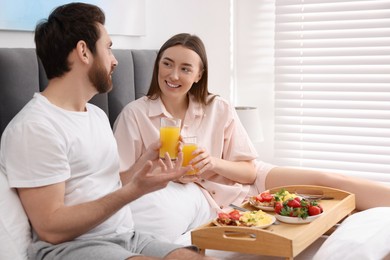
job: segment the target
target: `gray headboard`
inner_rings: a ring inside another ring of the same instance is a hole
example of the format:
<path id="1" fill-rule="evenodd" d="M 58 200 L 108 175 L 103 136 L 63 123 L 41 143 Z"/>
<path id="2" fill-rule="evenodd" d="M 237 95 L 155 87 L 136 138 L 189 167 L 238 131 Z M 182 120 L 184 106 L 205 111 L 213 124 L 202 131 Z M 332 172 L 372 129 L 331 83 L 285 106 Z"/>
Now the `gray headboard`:
<path id="1" fill-rule="evenodd" d="M 45 72 L 33 48 L 0 48 L 0 138 L 4 129 L 9 122 L 15 115 L 32 97 L 35 92 L 43 91 L 47 84 L 47 80 Z M 145 95 L 149 87 L 154 63 L 157 54 L 157 50 L 133 50 L 117 49 L 112 51 L 119 63 L 113 75 L 113 90 L 107 94 L 100 94 L 94 97 L 90 102 L 97 105 L 105 111 L 109 117 L 112 126 L 117 116 L 124 106 L 131 101 Z"/>

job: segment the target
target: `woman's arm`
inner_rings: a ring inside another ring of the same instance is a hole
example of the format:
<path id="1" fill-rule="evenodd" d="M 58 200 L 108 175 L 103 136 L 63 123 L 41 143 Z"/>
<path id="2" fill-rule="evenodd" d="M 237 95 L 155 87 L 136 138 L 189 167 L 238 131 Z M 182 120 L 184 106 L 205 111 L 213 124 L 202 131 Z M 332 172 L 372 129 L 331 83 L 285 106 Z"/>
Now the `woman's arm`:
<path id="1" fill-rule="evenodd" d="M 268 174 L 266 178 L 266 190 L 275 187 L 289 185 L 316 185 L 329 187 L 347 191 L 356 195 L 356 206 L 358 210 L 364 210 L 369 208 L 382 206 L 389 207 L 390 205 L 390 186 L 385 185 L 378 182 L 371 181 L 366 179 L 343 175 L 332 172 L 327 172 L 289 167 L 274 167 Z"/>
<path id="2" fill-rule="evenodd" d="M 198 169 L 198 174 L 200 175 L 207 171 L 212 171 L 231 180 L 244 184 L 251 184 L 255 181 L 256 175 L 256 171 L 254 163 L 251 161 L 231 161 L 223 159 L 210 156 L 204 148 L 201 148 L 193 152 L 199 154 L 189 163 L 196 169 Z"/>

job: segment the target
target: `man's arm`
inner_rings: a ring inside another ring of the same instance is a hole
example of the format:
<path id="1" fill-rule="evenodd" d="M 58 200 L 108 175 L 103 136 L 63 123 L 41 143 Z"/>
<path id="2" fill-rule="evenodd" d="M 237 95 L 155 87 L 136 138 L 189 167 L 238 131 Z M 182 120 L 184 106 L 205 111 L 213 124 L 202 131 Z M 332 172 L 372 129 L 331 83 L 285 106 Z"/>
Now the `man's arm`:
<path id="1" fill-rule="evenodd" d="M 151 172 L 152 164 L 150 160 L 142 169 L 133 175 L 130 182 L 116 191 L 96 200 L 72 206 L 68 206 L 64 205 L 65 187 L 65 182 L 36 188 L 19 188 L 18 191 L 21 201 L 34 229 L 38 234 L 41 239 L 50 243 L 56 244 L 72 240 L 102 223 L 125 205 L 145 194 L 165 187 L 169 181 L 178 179 L 186 172 L 186 168 L 180 168 L 171 164 L 167 165 L 163 164 L 158 168 Z"/>

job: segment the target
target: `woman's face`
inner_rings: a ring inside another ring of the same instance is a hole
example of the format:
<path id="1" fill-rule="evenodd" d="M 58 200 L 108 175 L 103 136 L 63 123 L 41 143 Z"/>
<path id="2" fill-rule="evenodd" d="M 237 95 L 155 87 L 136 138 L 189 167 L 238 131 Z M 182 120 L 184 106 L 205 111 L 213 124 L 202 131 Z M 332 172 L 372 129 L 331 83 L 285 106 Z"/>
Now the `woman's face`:
<path id="1" fill-rule="evenodd" d="M 185 96 L 192 86 L 194 82 L 198 82 L 202 75 L 202 68 L 203 66 L 199 55 L 195 52 L 187 48 L 180 45 L 176 45 L 167 49 L 163 52 L 159 62 L 158 81 L 162 96 L 166 98 L 179 98 Z"/>

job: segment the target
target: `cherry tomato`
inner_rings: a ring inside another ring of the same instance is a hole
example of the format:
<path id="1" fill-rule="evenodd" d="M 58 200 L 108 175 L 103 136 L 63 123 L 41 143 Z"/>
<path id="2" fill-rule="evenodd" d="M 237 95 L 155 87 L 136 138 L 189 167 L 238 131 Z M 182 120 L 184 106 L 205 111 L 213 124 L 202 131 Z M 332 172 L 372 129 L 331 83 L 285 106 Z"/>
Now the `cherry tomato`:
<path id="1" fill-rule="evenodd" d="M 261 196 L 263 200 L 263 202 L 268 202 L 272 201 L 273 197 L 273 195 L 268 192 L 263 192 L 265 193 L 261 193 Z"/>
<path id="2" fill-rule="evenodd" d="M 321 214 L 322 211 L 320 207 L 318 206 L 309 206 L 308 211 L 309 216 L 314 216 L 320 214 Z"/>
<path id="3" fill-rule="evenodd" d="M 255 197 L 256 200 L 260 202 L 268 202 L 272 201 L 273 197 L 273 195 L 268 192 L 264 192 L 260 194 Z"/>
<path id="4" fill-rule="evenodd" d="M 225 224 L 229 224 L 231 221 L 229 214 L 223 212 L 219 212 L 221 213 L 218 213 L 218 218 L 219 222 Z"/>
<path id="5" fill-rule="evenodd" d="M 255 197 L 256 201 L 263 202 L 263 197 L 262 199 L 261 194 L 260 194 Z"/>
<path id="6" fill-rule="evenodd" d="M 241 216 L 241 214 L 238 210 L 234 210 L 230 212 L 229 215 L 231 219 L 235 220 L 239 220 Z"/>
<path id="7" fill-rule="evenodd" d="M 218 218 L 222 220 L 229 219 L 230 219 L 230 218 L 229 214 L 223 212 L 219 212 L 221 213 L 218 213 Z"/>

